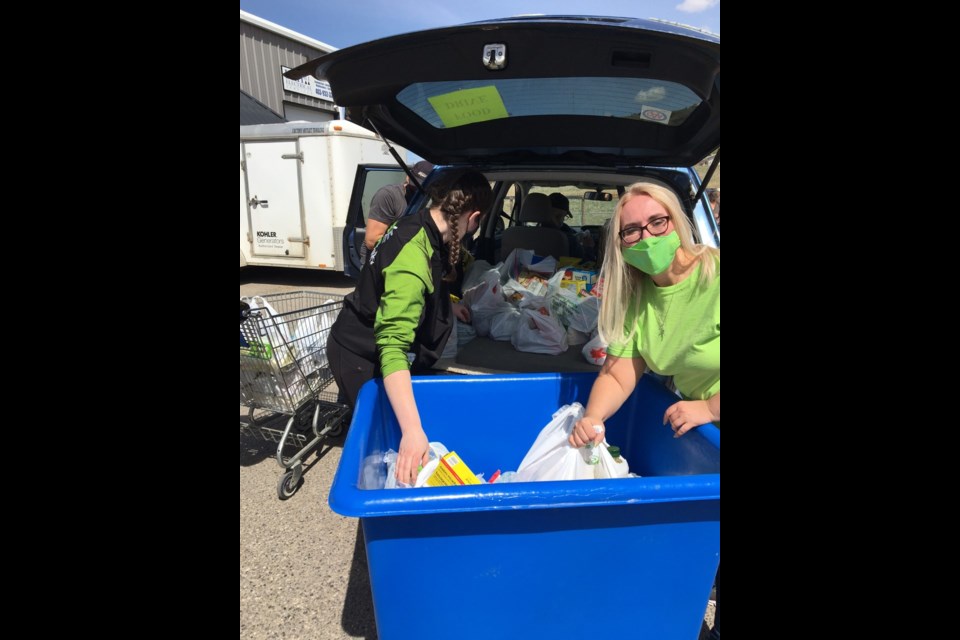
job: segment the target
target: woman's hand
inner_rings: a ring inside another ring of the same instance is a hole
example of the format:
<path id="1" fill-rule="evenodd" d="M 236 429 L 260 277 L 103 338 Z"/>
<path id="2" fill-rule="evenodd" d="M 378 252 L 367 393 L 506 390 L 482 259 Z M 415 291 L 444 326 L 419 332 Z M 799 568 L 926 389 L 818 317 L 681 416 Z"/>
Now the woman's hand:
<path id="1" fill-rule="evenodd" d="M 582 447 L 591 442 L 597 445 L 603 441 L 605 428 L 602 421 L 597 418 L 589 416 L 585 416 L 576 423 L 568 440 L 571 445 L 578 448 Z"/>
<path id="2" fill-rule="evenodd" d="M 452 305 L 454 315 L 462 322 L 467 323 L 471 323 L 471 316 L 470 309 L 466 306 L 458 302 L 453 302 Z"/>
<path id="3" fill-rule="evenodd" d="M 405 433 L 401 439 L 396 467 L 396 477 L 398 481 L 413 486 L 416 481 L 420 465 L 426 465 L 429 459 L 428 453 L 429 445 L 426 435 L 422 429 Z"/>
<path id="4" fill-rule="evenodd" d="M 670 406 L 665 412 L 663 419 L 664 426 L 669 423 L 676 439 L 692 429 L 715 420 L 708 403 L 705 399 L 697 401 L 680 401 Z"/>

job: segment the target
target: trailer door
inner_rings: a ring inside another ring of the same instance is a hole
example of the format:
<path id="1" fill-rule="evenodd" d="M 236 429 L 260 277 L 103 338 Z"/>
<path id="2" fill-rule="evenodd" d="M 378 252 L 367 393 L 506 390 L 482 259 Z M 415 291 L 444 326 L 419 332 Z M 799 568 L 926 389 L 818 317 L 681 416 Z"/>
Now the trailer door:
<path id="1" fill-rule="evenodd" d="M 250 231 L 251 251 L 253 255 L 303 257 L 305 232 L 303 215 L 299 141 L 295 140 L 244 142 L 248 222 Z"/>

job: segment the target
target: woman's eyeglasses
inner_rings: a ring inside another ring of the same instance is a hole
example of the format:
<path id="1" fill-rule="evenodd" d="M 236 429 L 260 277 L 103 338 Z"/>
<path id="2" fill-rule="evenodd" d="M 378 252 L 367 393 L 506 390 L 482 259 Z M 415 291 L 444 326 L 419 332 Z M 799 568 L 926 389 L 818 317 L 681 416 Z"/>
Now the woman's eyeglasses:
<path id="1" fill-rule="evenodd" d="M 645 226 L 631 226 L 624 229 L 619 232 L 619 236 L 623 242 L 630 244 L 634 243 L 640 240 L 644 230 L 648 231 L 653 236 L 659 236 L 664 234 L 668 230 L 670 220 L 669 216 L 663 216 L 652 219 Z"/>

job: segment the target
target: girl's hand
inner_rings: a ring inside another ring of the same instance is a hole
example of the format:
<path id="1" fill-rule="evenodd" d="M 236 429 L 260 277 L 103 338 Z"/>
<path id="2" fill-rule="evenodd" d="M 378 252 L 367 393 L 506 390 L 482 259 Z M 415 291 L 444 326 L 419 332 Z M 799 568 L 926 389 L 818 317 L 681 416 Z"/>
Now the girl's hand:
<path id="1" fill-rule="evenodd" d="M 454 315 L 462 322 L 467 323 L 471 323 L 471 316 L 470 309 L 466 306 L 458 302 L 454 302 L 456 303 L 452 303 L 453 311 Z"/>
<path id="2" fill-rule="evenodd" d="M 411 486 L 415 484 L 419 470 L 419 466 L 426 465 L 429 459 L 428 453 L 429 445 L 425 432 L 421 429 L 415 432 L 404 434 L 401 439 L 396 466 L 396 479 Z"/>

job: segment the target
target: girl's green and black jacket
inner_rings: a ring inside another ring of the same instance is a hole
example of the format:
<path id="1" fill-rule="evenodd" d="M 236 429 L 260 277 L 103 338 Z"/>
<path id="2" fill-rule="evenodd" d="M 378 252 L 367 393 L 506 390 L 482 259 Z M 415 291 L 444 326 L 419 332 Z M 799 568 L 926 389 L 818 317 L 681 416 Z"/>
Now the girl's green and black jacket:
<path id="1" fill-rule="evenodd" d="M 440 232 L 427 209 L 402 217 L 389 228 L 370 254 L 361 272 L 357 288 L 344 299 L 343 308 L 331 330 L 331 336 L 346 349 L 366 360 L 379 365 L 378 375 L 384 377 L 398 370 L 410 368 L 414 370 L 429 368 L 438 360 L 452 328 L 453 318 L 448 286 L 442 279 L 448 260 L 448 253 Z M 413 354 L 412 360 L 408 360 L 408 352 Z"/>

